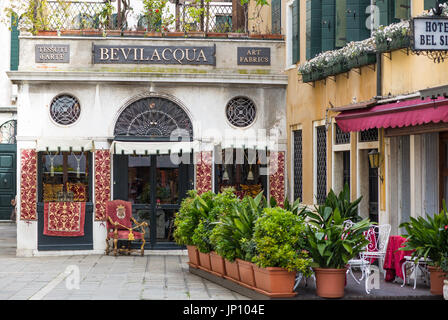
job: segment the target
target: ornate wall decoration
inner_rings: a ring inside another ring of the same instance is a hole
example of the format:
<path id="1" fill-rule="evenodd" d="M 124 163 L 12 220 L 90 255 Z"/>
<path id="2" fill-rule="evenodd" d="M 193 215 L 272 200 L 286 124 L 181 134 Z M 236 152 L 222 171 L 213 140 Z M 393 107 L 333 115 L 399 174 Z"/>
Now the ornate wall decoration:
<path id="1" fill-rule="evenodd" d="M 242 128 L 246 127 L 250 125 L 255 121 L 256 113 L 256 109 L 255 105 L 252 100 L 245 97 L 236 97 L 231 99 L 228 103 L 226 107 L 226 115 L 228 120 L 233 126 L 237 127 Z"/>
<path id="2" fill-rule="evenodd" d="M 269 173 L 270 171 L 269 180 L 269 184 L 270 196 L 275 198 L 277 202 L 282 207 L 285 199 L 285 173 L 284 175 L 285 167 L 285 152 L 281 152 L 270 152 L 269 165 Z"/>
<path id="3" fill-rule="evenodd" d="M 209 151 L 196 154 L 196 189 L 199 194 L 212 190 L 212 151 Z"/>
<path id="4" fill-rule="evenodd" d="M 75 237 L 80 236 L 84 236 L 85 210 L 85 202 L 48 202 L 44 204 L 44 235 L 51 236 L 70 236 Z"/>
<path id="5" fill-rule="evenodd" d="M 72 124 L 77 121 L 80 115 L 81 109 L 79 101 L 73 96 L 69 95 L 60 95 L 55 97 L 51 103 L 50 108 L 50 115 L 53 120 L 57 123 L 63 125 L 68 125 Z"/>
<path id="6" fill-rule="evenodd" d="M 37 154 L 35 149 L 21 149 L 21 167 L 20 190 L 20 220 L 37 220 Z"/>
<path id="7" fill-rule="evenodd" d="M 111 178 L 111 155 L 109 150 L 95 150 L 95 175 L 94 179 L 95 193 L 95 220 L 100 221 L 106 221 L 106 202 L 111 199 L 111 188 L 110 184 Z"/>

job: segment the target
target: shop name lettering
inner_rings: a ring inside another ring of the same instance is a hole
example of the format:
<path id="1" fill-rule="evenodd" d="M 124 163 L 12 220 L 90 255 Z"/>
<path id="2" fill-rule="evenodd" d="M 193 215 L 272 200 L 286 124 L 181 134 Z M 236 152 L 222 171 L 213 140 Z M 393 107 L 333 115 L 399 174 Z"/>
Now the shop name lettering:
<path id="1" fill-rule="evenodd" d="M 238 47 L 237 51 L 238 65 L 270 65 L 270 48 L 254 48 L 242 47 Z"/>
<path id="2" fill-rule="evenodd" d="M 69 45 L 35 45 L 35 57 L 37 63 L 65 63 L 69 62 L 70 58 L 70 49 Z"/>
<path id="3" fill-rule="evenodd" d="M 416 50 L 429 50 L 427 49 L 436 50 L 445 50 L 448 46 L 448 22 L 445 18 L 443 21 L 435 19 L 436 20 L 422 19 L 414 19 L 414 46 Z"/>
<path id="4" fill-rule="evenodd" d="M 125 63 L 138 64 L 142 63 L 155 64 L 206 65 L 215 65 L 215 47 L 167 47 L 145 46 L 119 46 L 94 46 L 94 63 L 100 64 L 103 63 Z"/>

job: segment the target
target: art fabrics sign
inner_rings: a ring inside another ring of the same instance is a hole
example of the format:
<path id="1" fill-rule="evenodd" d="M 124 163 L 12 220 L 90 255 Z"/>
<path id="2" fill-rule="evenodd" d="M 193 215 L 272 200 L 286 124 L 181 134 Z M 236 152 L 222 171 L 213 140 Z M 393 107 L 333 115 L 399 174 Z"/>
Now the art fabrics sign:
<path id="1" fill-rule="evenodd" d="M 166 64 L 189 65 L 216 65 L 216 60 L 215 56 L 216 50 L 216 46 L 204 47 L 182 46 L 124 46 L 102 45 L 93 45 L 93 64 Z"/>
<path id="2" fill-rule="evenodd" d="M 442 17 L 433 17 L 423 18 L 419 17 L 413 19 L 413 35 L 414 49 L 415 51 L 432 50 L 439 50 L 441 51 L 448 50 L 448 18 Z"/>

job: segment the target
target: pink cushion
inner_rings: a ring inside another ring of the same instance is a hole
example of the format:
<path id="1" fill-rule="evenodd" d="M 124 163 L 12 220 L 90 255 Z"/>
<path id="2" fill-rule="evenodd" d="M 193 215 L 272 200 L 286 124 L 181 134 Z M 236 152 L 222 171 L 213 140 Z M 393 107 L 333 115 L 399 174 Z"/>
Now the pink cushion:
<path id="1" fill-rule="evenodd" d="M 118 238 L 116 239 L 123 240 L 128 240 L 129 232 L 128 230 L 118 230 Z M 133 231 L 134 239 L 139 240 L 141 240 L 143 237 L 142 233 L 135 231 Z M 115 236 L 113 231 L 111 232 L 109 232 L 109 238 L 114 239 Z"/>

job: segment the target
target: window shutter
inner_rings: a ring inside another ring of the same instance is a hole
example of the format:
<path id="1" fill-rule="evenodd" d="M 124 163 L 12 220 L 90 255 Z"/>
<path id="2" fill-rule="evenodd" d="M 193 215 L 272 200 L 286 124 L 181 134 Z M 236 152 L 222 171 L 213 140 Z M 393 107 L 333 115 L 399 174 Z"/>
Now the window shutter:
<path id="1" fill-rule="evenodd" d="M 345 46 L 347 38 L 346 37 L 346 0 L 336 0 L 336 20 L 335 41 L 335 46 L 338 48 Z"/>
<path id="2" fill-rule="evenodd" d="M 395 18 L 395 10 L 396 2 L 393 0 L 376 0 L 375 4 L 379 7 L 380 15 L 380 20 L 379 24 L 385 26 L 386 26 L 392 23 L 399 22 L 399 21 L 400 20 Z M 409 12 L 410 14 L 410 9 Z"/>
<path id="3" fill-rule="evenodd" d="M 411 5 L 410 0 L 395 0 L 395 13 L 394 17 L 397 19 L 409 19 L 411 15 Z"/>
<path id="4" fill-rule="evenodd" d="M 323 52 L 326 51 L 335 49 L 335 0 L 322 0 L 322 27 L 321 31 L 322 35 L 322 39 L 321 48 Z"/>
<path id="5" fill-rule="evenodd" d="M 272 33 L 275 34 L 280 34 L 281 32 L 281 0 L 272 0 L 271 5 L 271 23 Z"/>
<path id="6" fill-rule="evenodd" d="M 311 59 L 321 52 L 321 21 L 322 11 L 321 0 L 307 0 L 306 4 L 306 56 L 307 60 Z"/>
<path id="7" fill-rule="evenodd" d="M 293 60 L 292 62 L 295 63 L 300 60 L 300 2 L 299 0 L 295 0 L 293 4 L 292 11 L 292 33 L 293 31 L 292 38 L 292 48 L 293 52 L 292 56 Z"/>
<path id="8" fill-rule="evenodd" d="M 16 20 L 17 18 L 14 14 L 11 19 L 11 41 L 10 45 L 11 49 L 10 56 L 10 70 L 14 71 L 18 70 L 19 60 L 19 31 L 17 26 L 17 22 Z"/>
<path id="9" fill-rule="evenodd" d="M 347 25 L 347 42 L 364 40 L 370 37 L 370 31 L 371 30 L 367 29 L 366 22 L 368 16 L 366 13 L 366 9 L 370 4 L 370 0 L 347 0 L 347 8 L 346 13 Z"/>

